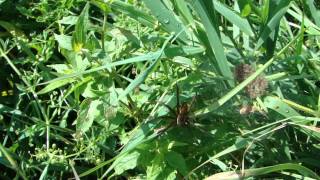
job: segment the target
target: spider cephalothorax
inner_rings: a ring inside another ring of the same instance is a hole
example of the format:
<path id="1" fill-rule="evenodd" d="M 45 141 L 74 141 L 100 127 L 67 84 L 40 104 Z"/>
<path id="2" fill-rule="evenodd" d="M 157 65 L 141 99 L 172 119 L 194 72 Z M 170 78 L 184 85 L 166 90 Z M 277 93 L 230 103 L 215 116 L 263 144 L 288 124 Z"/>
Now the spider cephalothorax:
<path id="1" fill-rule="evenodd" d="M 190 104 L 186 102 L 183 102 L 180 106 L 179 93 L 179 89 L 177 85 L 176 87 L 176 93 L 177 101 L 176 110 L 166 105 L 165 106 L 170 110 L 171 114 L 173 114 L 174 117 L 170 116 L 171 117 L 170 119 L 172 120 L 170 124 L 165 127 L 160 128 L 156 130 L 158 134 L 162 133 L 171 127 L 176 126 L 182 126 L 190 124 L 190 120 L 189 116 L 190 108 L 193 103 L 195 99 L 195 96 L 192 100 Z"/>
<path id="2" fill-rule="evenodd" d="M 189 122 L 189 115 L 188 117 L 189 111 L 189 105 L 185 102 L 186 103 L 182 103 L 182 104 L 178 109 L 176 120 L 177 125 L 187 125 Z"/>

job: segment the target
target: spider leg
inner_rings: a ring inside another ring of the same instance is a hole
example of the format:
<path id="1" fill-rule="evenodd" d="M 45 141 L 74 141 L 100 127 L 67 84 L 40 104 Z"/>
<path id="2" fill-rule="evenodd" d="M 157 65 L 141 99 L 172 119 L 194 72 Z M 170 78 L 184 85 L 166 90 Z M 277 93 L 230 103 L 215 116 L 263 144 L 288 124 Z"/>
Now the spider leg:
<path id="1" fill-rule="evenodd" d="M 175 110 L 173 108 L 168 105 L 163 103 L 162 105 L 166 107 L 170 112 L 171 113 L 174 115 L 177 115 L 177 111 L 176 113 Z"/>
<path id="2" fill-rule="evenodd" d="M 191 104 L 190 102 L 189 111 L 191 109 L 196 101 L 197 93 L 196 94 L 196 95 L 192 97 Z"/>
<path id="3" fill-rule="evenodd" d="M 177 82 L 176 84 L 176 99 L 177 103 L 176 108 L 177 115 L 181 113 L 179 112 L 180 110 L 180 92 L 179 87 Z"/>

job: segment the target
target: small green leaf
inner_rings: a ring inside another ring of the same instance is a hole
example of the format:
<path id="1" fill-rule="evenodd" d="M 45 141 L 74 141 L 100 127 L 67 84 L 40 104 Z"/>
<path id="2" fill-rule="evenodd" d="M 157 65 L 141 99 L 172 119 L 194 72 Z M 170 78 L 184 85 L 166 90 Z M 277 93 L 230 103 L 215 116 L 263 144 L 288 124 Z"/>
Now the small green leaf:
<path id="1" fill-rule="evenodd" d="M 177 170 L 183 175 L 187 175 L 188 171 L 185 160 L 182 155 L 178 153 L 173 151 L 170 151 L 165 154 L 165 159 L 171 167 L 172 167 Z"/>
<path id="2" fill-rule="evenodd" d="M 63 17 L 62 19 L 57 22 L 61 24 L 71 25 L 75 25 L 77 23 L 78 17 L 76 16 L 66 16 L 68 17 Z"/>
<path id="3" fill-rule="evenodd" d="M 173 58 L 173 61 L 176 63 L 180 64 L 184 66 L 188 67 L 192 68 L 190 67 L 194 67 L 194 66 L 191 60 L 191 59 L 185 57 L 179 56 L 177 56 Z"/>
<path id="4" fill-rule="evenodd" d="M 89 3 L 87 3 L 80 15 L 77 21 L 75 28 L 75 32 L 73 33 L 72 40 L 72 45 L 73 49 L 75 52 L 79 52 L 85 45 L 87 40 L 87 31 L 89 23 Z"/>
<path id="5" fill-rule="evenodd" d="M 98 107 L 103 105 L 103 102 L 100 100 L 96 100 L 86 99 L 81 103 L 79 112 L 78 113 L 78 117 L 76 121 L 76 128 L 77 132 L 81 132 L 83 133 L 89 130 L 92 125 L 94 121 L 94 120 L 98 120 L 99 118 L 103 118 L 103 112 L 101 112 L 101 108 Z"/>
<path id="6" fill-rule="evenodd" d="M 54 36 L 59 45 L 59 47 L 64 48 L 62 49 L 70 50 L 71 52 L 72 48 L 72 38 L 71 36 L 63 35 L 54 34 Z"/>
<path id="7" fill-rule="evenodd" d="M 251 12 L 251 8 L 250 4 L 246 4 L 241 11 L 241 16 L 243 17 L 247 17 Z"/>

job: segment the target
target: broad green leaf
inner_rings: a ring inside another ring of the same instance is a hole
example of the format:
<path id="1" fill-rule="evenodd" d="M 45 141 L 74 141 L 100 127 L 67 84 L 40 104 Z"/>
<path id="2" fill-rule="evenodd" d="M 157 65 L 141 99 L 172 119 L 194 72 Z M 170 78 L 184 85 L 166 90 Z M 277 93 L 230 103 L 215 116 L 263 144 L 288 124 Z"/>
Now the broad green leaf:
<path id="1" fill-rule="evenodd" d="M 58 42 L 59 46 L 60 47 L 67 50 L 71 51 L 73 50 L 72 47 L 72 38 L 71 36 L 63 35 L 54 34 L 55 40 Z"/>
<path id="2" fill-rule="evenodd" d="M 168 151 L 170 152 L 165 153 L 164 158 L 165 156 L 165 159 L 171 167 L 177 170 L 183 175 L 186 176 L 188 172 L 187 166 L 185 160 L 182 155 L 178 153 L 173 151 Z"/>
<path id="3" fill-rule="evenodd" d="M 49 67 L 55 70 L 57 73 L 62 74 L 66 74 L 70 72 L 71 72 L 71 71 L 70 67 L 66 64 L 53 64 L 49 65 L 46 65 Z"/>
<path id="4" fill-rule="evenodd" d="M 110 8 L 109 4 L 106 3 L 106 1 L 98 0 L 91 0 L 90 2 L 101 9 L 104 13 L 108 13 L 112 12 L 111 8 Z"/>
<path id="5" fill-rule="evenodd" d="M 138 162 L 138 158 L 139 158 L 141 154 L 139 152 L 135 151 L 132 152 L 125 155 L 121 158 L 116 159 L 114 162 L 115 167 L 114 168 L 116 176 L 121 174 L 125 171 L 128 170 L 133 169 L 137 166 Z"/>
<path id="6" fill-rule="evenodd" d="M 293 109 L 288 105 L 282 101 L 280 100 L 282 99 L 275 97 L 269 96 L 264 99 L 264 103 L 265 107 L 269 108 L 273 110 L 274 110 L 279 113 L 285 117 L 300 116 L 300 114 Z"/>
<path id="7" fill-rule="evenodd" d="M 180 56 L 177 56 L 173 58 L 173 62 L 177 63 L 190 68 L 195 66 L 193 64 L 191 60 L 191 59 Z"/>
<path id="8" fill-rule="evenodd" d="M 241 16 L 244 17 L 250 16 L 249 15 L 251 12 L 251 7 L 249 3 L 245 5 L 241 12 Z"/>
<path id="9" fill-rule="evenodd" d="M 77 23 L 78 17 L 76 16 L 66 16 L 68 17 L 63 17 L 62 19 L 57 22 L 61 24 L 71 25 L 75 25 Z"/>
<path id="10" fill-rule="evenodd" d="M 162 180 L 164 179 L 169 180 L 173 180 L 177 178 L 176 175 L 177 172 L 172 168 L 171 167 L 166 165 L 164 157 L 164 154 L 157 154 L 153 160 L 151 161 L 151 165 L 147 167 L 147 172 L 146 172 L 148 180 Z"/>

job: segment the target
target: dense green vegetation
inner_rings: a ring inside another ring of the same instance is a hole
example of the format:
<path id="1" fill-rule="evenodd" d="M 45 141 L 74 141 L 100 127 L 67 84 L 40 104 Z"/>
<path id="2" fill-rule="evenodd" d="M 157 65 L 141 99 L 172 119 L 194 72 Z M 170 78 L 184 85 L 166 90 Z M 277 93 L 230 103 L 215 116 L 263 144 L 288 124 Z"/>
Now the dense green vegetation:
<path id="1" fill-rule="evenodd" d="M 0 179 L 64 179 L 68 178 L 83 179 L 95 178 L 106 179 L 242 179 L 278 178 L 283 179 L 319 179 L 320 167 L 320 6 L 319 0 L 294 0 L 290 1 L 264 0 L 242 0 L 236 1 L 214 0 L 60 0 L 0 0 L 0 166 L 1 170 Z"/>

